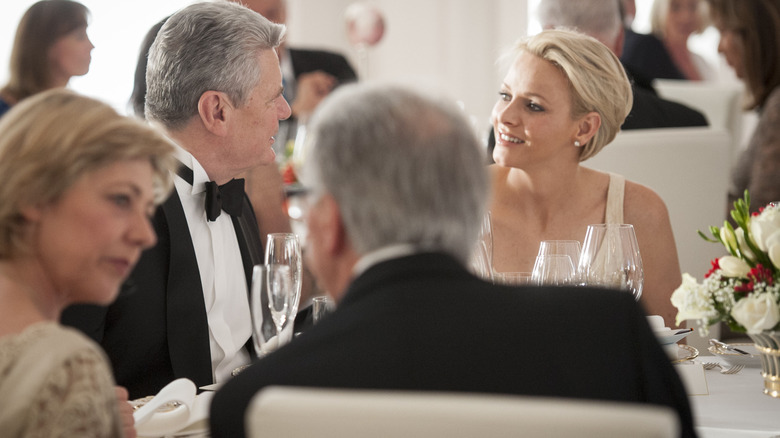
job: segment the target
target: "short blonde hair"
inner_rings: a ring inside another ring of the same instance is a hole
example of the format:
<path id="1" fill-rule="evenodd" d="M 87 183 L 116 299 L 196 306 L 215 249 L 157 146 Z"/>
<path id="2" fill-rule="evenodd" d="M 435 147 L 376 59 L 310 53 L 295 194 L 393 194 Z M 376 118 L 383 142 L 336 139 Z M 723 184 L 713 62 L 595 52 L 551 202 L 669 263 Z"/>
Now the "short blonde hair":
<path id="1" fill-rule="evenodd" d="M 16 105 L 0 119 L 0 174 L 4 180 L 0 187 L 0 259 L 9 259 L 21 254 L 27 247 L 23 239 L 26 223 L 20 209 L 30 205 L 43 205 L 57 200 L 82 176 L 110 164 L 125 160 L 148 159 L 153 169 L 156 202 L 161 204 L 172 188 L 172 170 L 175 164 L 172 145 L 152 128 L 137 121 L 120 115 L 106 104 L 64 89 L 53 89 L 35 95 Z"/>
<path id="2" fill-rule="evenodd" d="M 526 52 L 548 61 L 558 68 L 568 80 L 572 101 L 572 119 L 579 118 L 590 112 L 597 112 L 601 118 L 601 124 L 596 133 L 582 148 L 579 161 L 583 161 L 593 156 L 614 139 L 625 119 L 632 107 L 633 97 L 630 83 L 619 60 L 610 49 L 594 38 L 577 32 L 566 30 L 546 30 L 536 35 L 525 38 L 519 41 L 510 54 L 514 59 L 521 52 Z"/>
<path id="3" fill-rule="evenodd" d="M 672 0 L 654 0 L 651 10 L 651 33 L 661 40 L 665 39 L 665 28 L 669 10 L 670 4 Z M 697 29 L 693 32 L 697 34 L 701 33 L 710 25 L 709 10 L 704 0 L 698 0 L 698 8 L 697 12 L 698 24 Z"/>

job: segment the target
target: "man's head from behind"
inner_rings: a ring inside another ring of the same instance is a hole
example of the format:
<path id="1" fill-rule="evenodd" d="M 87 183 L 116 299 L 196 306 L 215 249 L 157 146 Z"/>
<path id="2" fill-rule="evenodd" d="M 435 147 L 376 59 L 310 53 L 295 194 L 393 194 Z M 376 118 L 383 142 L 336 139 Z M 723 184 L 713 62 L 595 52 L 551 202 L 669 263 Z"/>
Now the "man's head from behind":
<path id="1" fill-rule="evenodd" d="M 242 107 L 254 88 L 267 72 L 262 72 L 257 57 L 261 51 L 275 49 L 281 42 L 285 30 L 284 26 L 272 23 L 258 14 L 236 3 L 224 2 L 203 2 L 191 5 L 177 12 L 166 21 L 150 49 L 146 77 L 147 84 L 146 113 L 148 118 L 162 123 L 170 129 L 182 128 L 198 111 L 199 100 L 205 91 L 216 91 L 224 93 L 236 107 Z"/>
<path id="2" fill-rule="evenodd" d="M 597 39 L 608 47 L 619 57 L 622 50 L 623 28 L 620 16 L 620 9 L 619 0 L 540 0 L 536 13 L 542 29 L 563 28 L 573 29 Z"/>
<path id="3" fill-rule="evenodd" d="M 471 254 L 483 216 L 488 196 L 488 181 L 479 143 L 460 110 L 450 103 L 432 99 L 400 87 L 369 85 L 349 85 L 341 88 L 328 97 L 317 110 L 310 123 L 310 142 L 303 174 L 304 183 L 311 189 L 310 197 L 308 249 L 312 269 L 324 287 L 338 298 L 349 279 L 350 269 L 359 256 L 391 245 L 408 244 L 420 251 L 437 251 L 452 255 L 465 263 Z M 338 279 L 339 269 L 333 265 L 339 264 L 346 269 Z"/>

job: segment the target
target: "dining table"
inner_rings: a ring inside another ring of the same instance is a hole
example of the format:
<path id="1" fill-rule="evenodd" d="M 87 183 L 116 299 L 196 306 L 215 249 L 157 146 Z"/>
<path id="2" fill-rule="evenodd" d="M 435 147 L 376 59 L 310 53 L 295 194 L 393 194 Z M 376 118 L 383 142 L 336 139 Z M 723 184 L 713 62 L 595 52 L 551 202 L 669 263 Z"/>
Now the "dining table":
<path id="1" fill-rule="evenodd" d="M 774 398 L 763 393 L 764 383 L 760 366 L 746 367 L 734 374 L 722 374 L 721 369 L 727 369 L 729 365 L 723 357 L 712 355 L 701 355 L 694 360 L 695 363 L 721 363 L 725 368 L 717 367 L 703 371 L 706 384 L 706 394 L 689 394 L 688 398 L 691 406 L 695 427 L 700 438 L 761 438 L 780 437 L 780 398 Z M 687 365 L 678 363 L 677 367 L 682 367 Z"/>

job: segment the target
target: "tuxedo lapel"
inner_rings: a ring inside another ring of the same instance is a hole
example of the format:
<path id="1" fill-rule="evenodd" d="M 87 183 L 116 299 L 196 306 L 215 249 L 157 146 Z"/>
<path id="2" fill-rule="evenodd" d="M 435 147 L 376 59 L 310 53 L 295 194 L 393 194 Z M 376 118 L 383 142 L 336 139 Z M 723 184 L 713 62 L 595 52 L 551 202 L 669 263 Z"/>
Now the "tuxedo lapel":
<path id="1" fill-rule="evenodd" d="M 198 387 L 212 383 L 212 378 L 208 323 L 200 275 L 190 233 L 178 193 L 174 190 L 171 196 L 162 206 L 169 227 L 170 239 L 170 268 L 167 283 L 167 331 L 171 363 L 175 377 L 188 376 Z"/>
<path id="2" fill-rule="evenodd" d="M 260 264 L 264 264 L 264 247 L 259 232 L 257 221 L 249 197 L 244 195 L 243 210 L 240 217 L 231 216 L 235 230 L 242 258 L 247 284 L 247 289 L 251 299 L 251 289 L 253 270 L 254 265 Z M 267 303 L 267 297 L 261 296 L 262 307 L 263 311 L 263 320 L 271 320 L 271 315 Z M 246 347 L 250 352 L 254 351 L 252 337 L 246 342 Z"/>

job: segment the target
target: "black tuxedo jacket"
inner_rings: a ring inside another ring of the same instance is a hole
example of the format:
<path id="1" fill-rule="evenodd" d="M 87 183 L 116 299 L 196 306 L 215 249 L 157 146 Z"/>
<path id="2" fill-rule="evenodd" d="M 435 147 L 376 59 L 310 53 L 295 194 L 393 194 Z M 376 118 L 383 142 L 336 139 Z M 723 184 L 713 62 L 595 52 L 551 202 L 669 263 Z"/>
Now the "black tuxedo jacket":
<path id="1" fill-rule="evenodd" d="M 198 386 L 213 383 L 207 317 L 199 271 L 189 230 L 179 196 L 174 190 L 169 199 L 157 209 L 153 222 L 158 239 L 157 245 L 145 251 L 123 287 L 117 300 L 108 307 L 83 305 L 72 306 L 63 313 L 62 320 L 64 324 L 79 328 L 102 346 L 110 359 L 117 383 L 127 388 L 131 399 L 155 394 L 173 379 L 184 377 L 191 379 Z M 252 266 L 263 262 L 264 255 L 255 216 L 249 200 L 246 196 L 241 218 L 233 218 L 245 270 L 247 285 L 251 284 Z"/>
<path id="2" fill-rule="evenodd" d="M 262 388 L 269 385 L 381 389 L 451 391 L 569 397 L 658 404 L 672 407 L 679 415 L 684 437 L 695 436 L 690 409 L 682 383 L 647 324 L 643 310 L 628 293 L 586 288 L 514 288 L 489 284 L 468 273 L 457 261 L 443 254 L 420 254 L 379 263 L 354 280 L 335 312 L 279 350 L 263 358 L 219 389 L 212 403 L 210 420 L 213 438 L 244 436 L 244 414 L 251 399 Z"/>
<path id="3" fill-rule="evenodd" d="M 344 56 L 331 52 L 319 50 L 307 50 L 290 48 L 289 52 L 296 80 L 301 74 L 319 70 L 329 74 L 337 78 L 339 84 L 357 81 L 357 75 Z"/>

